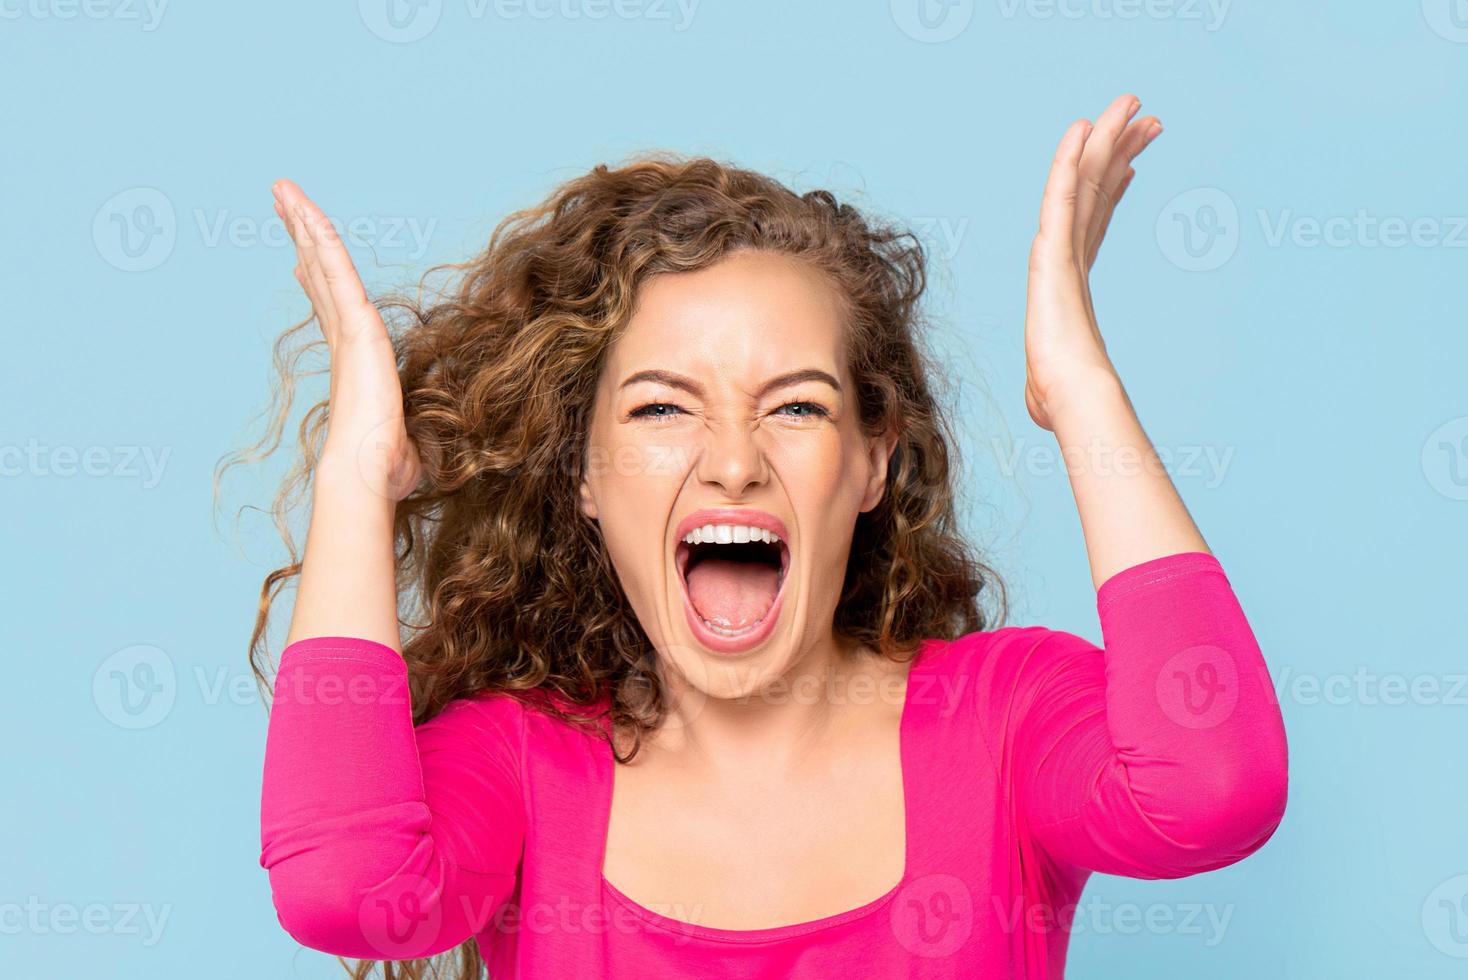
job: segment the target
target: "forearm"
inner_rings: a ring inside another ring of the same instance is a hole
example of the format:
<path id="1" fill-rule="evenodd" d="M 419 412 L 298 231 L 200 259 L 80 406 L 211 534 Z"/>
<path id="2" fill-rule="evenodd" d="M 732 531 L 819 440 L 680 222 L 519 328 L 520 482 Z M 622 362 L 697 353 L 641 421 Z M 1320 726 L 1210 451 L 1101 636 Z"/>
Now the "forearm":
<path id="1" fill-rule="evenodd" d="M 315 471 L 311 515 L 297 595 L 286 644 L 309 637 L 342 636 L 368 639 L 400 651 L 393 527 L 396 502 L 374 488 L 358 469 L 357 460 L 329 445 Z"/>
<path id="2" fill-rule="evenodd" d="M 1210 552 L 1133 410 L 1120 380 L 1110 372 L 1100 372 L 1064 386 L 1064 395 L 1050 406 L 1053 429 L 1060 447 L 1075 498 L 1096 588 L 1117 572 L 1152 559 L 1185 552 Z"/>

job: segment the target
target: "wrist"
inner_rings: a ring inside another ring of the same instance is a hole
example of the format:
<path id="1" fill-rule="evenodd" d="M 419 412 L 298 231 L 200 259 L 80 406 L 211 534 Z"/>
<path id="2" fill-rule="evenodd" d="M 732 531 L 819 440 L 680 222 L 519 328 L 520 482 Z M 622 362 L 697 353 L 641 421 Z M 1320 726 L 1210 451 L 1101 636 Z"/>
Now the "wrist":
<path id="1" fill-rule="evenodd" d="M 1093 367 L 1078 371 L 1047 387 L 1043 405 L 1051 418 L 1060 426 L 1072 420 L 1091 418 L 1120 407 L 1130 411 L 1130 403 L 1119 375 L 1110 367 Z"/>

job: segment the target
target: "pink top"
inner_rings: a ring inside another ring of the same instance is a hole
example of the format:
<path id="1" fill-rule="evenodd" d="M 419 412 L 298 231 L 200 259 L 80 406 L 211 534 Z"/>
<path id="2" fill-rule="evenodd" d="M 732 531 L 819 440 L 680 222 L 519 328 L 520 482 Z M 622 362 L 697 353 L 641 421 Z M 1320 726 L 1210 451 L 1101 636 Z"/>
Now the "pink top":
<path id="1" fill-rule="evenodd" d="M 1287 753 L 1281 715 L 1256 639 L 1216 558 L 1194 551 L 1143 562 L 1106 579 L 1096 594 L 1104 651 L 1076 634 L 1039 627 L 1010 627 L 924 643 L 911 669 L 900 724 L 906 829 L 906 873 L 889 893 L 843 913 L 774 929 L 734 930 L 694 926 L 642 907 L 618 892 L 601 874 L 614 765 L 608 745 L 496 692 L 458 699 L 416 730 L 411 721 L 404 660 L 389 647 L 359 638 L 323 637 L 294 642 L 281 655 L 264 763 L 261 857 L 282 927 L 305 946 L 354 959 L 408 959 L 434 955 L 475 937 L 494 978 L 529 977 L 1062 977 L 1069 918 L 1090 871 L 1144 878 L 1174 878 L 1226 866 L 1259 849 L 1280 822 L 1286 799 Z"/>

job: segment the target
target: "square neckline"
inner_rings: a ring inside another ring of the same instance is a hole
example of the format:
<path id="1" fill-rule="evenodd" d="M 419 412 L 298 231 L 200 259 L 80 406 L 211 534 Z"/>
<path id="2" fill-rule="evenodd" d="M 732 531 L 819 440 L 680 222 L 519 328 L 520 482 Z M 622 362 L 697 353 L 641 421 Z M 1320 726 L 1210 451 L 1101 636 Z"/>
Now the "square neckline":
<path id="1" fill-rule="evenodd" d="M 716 942 L 758 944 L 806 935 L 866 918 L 890 904 L 909 882 L 913 871 L 915 777 L 906 757 L 912 746 L 911 729 L 913 723 L 913 674 L 927 664 L 930 648 L 941 640 L 922 640 L 909 665 L 899 723 L 899 761 L 904 823 L 903 868 L 899 880 L 883 894 L 859 906 L 825 916 L 790 924 L 750 929 L 734 929 L 696 924 L 662 914 L 640 904 L 616 888 L 604 874 L 616 761 L 607 742 L 601 755 L 604 765 L 609 762 L 603 798 L 602 845 L 597 866 L 597 874 L 602 892 L 635 916 L 662 929 L 688 937 Z"/>

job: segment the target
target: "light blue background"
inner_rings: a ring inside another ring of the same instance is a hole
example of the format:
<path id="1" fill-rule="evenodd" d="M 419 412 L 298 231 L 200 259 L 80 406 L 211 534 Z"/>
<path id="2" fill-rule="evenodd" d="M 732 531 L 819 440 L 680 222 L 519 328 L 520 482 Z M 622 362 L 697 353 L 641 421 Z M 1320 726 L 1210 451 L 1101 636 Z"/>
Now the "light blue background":
<path id="1" fill-rule="evenodd" d="M 1071 977 L 1460 977 L 1468 967 L 1467 694 L 1462 634 L 1468 479 L 1465 303 L 1468 5 L 1235 1 L 1219 15 L 1193 0 L 984 0 L 931 8 L 927 29 L 907 0 L 822 5 L 701 0 L 689 18 L 668 0 L 599 7 L 591 0 L 494 7 L 467 0 L 429 2 L 397 31 L 372 4 L 169 3 L 157 17 L 137 0 L 3 0 L 0 45 L 4 332 L 1 365 L 7 671 L 0 704 L 6 792 L 0 877 L 0 972 L 12 978 L 341 976 L 332 957 L 300 948 L 277 926 L 258 852 L 259 779 L 266 721 L 244 660 L 260 579 L 281 557 L 272 529 L 256 514 L 231 529 L 235 507 L 266 502 L 277 464 L 229 480 L 219 532 L 211 524 L 210 474 L 218 456 L 258 432 L 246 424 L 267 397 L 269 341 L 305 311 L 271 207 L 270 182 L 290 175 L 333 214 L 359 220 L 356 255 L 370 286 L 399 285 L 431 264 L 472 255 L 499 217 L 594 164 L 655 147 L 706 153 L 839 193 L 920 228 L 933 250 L 936 337 L 960 376 L 973 532 L 1014 589 L 1012 620 L 1099 636 L 1088 568 L 1069 488 L 1023 405 L 1021 341 L 1026 253 L 1049 155 L 1067 123 L 1131 89 L 1166 123 L 1118 214 L 1094 278 L 1105 338 L 1153 441 L 1173 455 L 1178 486 L 1234 584 L 1276 675 L 1291 741 L 1291 802 L 1282 829 L 1256 857 L 1216 873 L 1168 883 L 1094 878 L 1071 947 Z M 139 717 L 124 710 L 113 674 L 139 655 L 171 687 Z M 1334 217 L 1332 245 L 1311 234 Z M 1206 920 L 1228 917 L 1221 940 Z"/>

